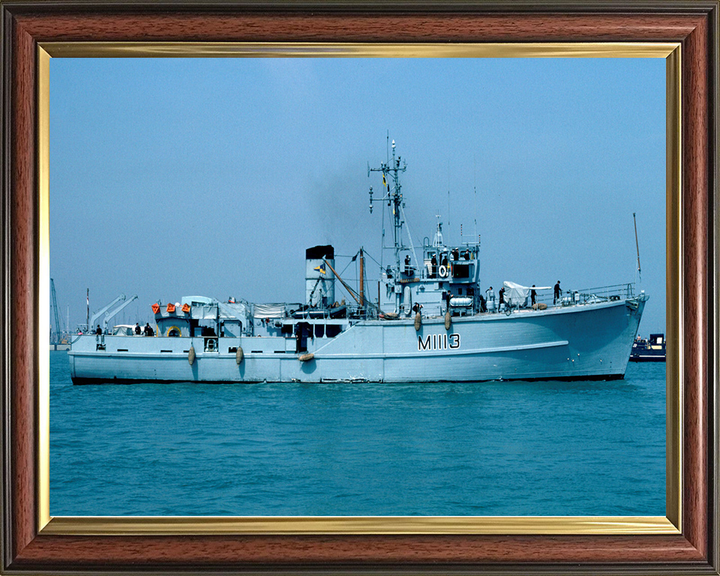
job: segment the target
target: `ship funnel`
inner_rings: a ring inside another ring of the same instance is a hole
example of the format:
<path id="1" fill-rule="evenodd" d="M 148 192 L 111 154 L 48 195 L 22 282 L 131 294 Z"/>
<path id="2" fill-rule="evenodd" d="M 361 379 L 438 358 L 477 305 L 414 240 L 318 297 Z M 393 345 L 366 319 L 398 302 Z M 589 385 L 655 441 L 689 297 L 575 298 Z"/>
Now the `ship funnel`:
<path id="1" fill-rule="evenodd" d="M 329 245 L 322 245 L 306 249 L 306 304 L 311 307 L 324 307 L 332 305 L 335 301 L 335 278 L 333 273 L 325 263 L 326 260 L 333 268 L 335 267 L 334 252 L 333 246 Z"/>

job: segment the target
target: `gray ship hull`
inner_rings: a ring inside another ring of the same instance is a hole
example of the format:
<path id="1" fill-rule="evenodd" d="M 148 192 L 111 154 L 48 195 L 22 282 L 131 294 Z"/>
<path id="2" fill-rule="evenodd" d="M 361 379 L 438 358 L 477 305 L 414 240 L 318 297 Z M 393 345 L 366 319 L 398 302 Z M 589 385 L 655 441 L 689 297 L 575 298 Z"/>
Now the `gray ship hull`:
<path id="1" fill-rule="evenodd" d="M 68 353 L 73 383 L 78 384 L 153 382 L 192 382 L 199 383 L 368 381 L 373 382 L 420 382 L 560 379 L 564 380 L 617 379 L 624 376 L 647 296 L 641 296 L 617 301 L 556 307 L 545 310 L 520 309 L 508 314 L 481 314 L 454 318 L 446 331 L 443 317 L 424 318 L 418 331 L 411 319 L 395 320 L 362 320 L 349 326 L 337 336 L 308 338 L 306 351 L 296 353 L 296 340 L 293 336 L 217 338 L 212 350 L 207 350 L 207 339 L 200 337 L 155 338 L 118 336 L 102 336 L 104 349 L 98 349 L 99 336 L 89 335 L 77 337 Z M 189 361 L 191 346 L 195 357 Z M 242 359 L 235 351 L 242 349 Z"/>

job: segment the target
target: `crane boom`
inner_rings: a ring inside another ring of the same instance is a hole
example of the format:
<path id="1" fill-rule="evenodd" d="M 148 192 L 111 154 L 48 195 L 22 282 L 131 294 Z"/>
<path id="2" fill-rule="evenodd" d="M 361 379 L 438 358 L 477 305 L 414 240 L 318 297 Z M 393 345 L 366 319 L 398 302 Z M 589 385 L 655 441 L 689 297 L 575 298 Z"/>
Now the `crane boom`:
<path id="1" fill-rule="evenodd" d="M 106 306 L 101 309 L 97 312 L 93 314 L 88 326 L 88 330 L 92 331 L 92 328 L 98 318 L 99 318 L 109 310 L 113 306 L 120 301 L 124 301 L 127 297 L 123 294 L 122 294 L 116 298 L 116 299 Z"/>
<path id="2" fill-rule="evenodd" d="M 125 302 L 115 309 L 107 312 L 103 320 L 103 331 L 105 332 L 107 331 L 107 327 L 109 320 L 115 316 L 122 310 L 131 303 L 139 297 L 135 295 L 129 299 L 125 301 Z"/>
<path id="3" fill-rule="evenodd" d="M 51 285 L 52 305 L 54 314 L 53 318 L 54 324 L 54 334 L 51 340 L 51 344 L 56 344 L 60 343 L 61 337 L 61 332 L 58 309 L 57 304 L 56 291 L 54 283 L 54 279 L 51 279 Z"/>

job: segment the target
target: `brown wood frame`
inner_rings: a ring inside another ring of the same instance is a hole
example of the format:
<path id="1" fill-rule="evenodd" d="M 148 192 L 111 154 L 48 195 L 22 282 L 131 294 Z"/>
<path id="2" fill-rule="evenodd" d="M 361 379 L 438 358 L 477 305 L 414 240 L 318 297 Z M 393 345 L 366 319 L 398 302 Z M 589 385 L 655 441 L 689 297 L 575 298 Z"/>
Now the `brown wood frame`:
<path id="1" fill-rule="evenodd" d="M 310 573 L 451 572 L 516 573 L 520 572 L 718 574 L 718 417 L 717 151 L 718 1 L 591 2 L 536 5 L 521 0 L 503 5 L 473 2 L 429 3 L 308 3 L 166 2 L 151 0 L 145 2 L 5 0 L 2 4 L 2 85 L 2 162 L 0 167 L 2 231 L 2 291 L 0 357 L 2 372 L 2 554 L 0 570 L 6 573 L 198 571 L 261 573 Z M 684 306 L 681 349 L 684 399 L 682 534 L 676 535 L 585 536 L 424 535 L 184 536 L 63 536 L 38 533 L 37 462 L 38 298 L 37 100 L 36 95 L 38 42 L 118 41 L 495 42 L 650 41 L 682 43 L 682 147 L 683 167 L 682 222 Z"/>

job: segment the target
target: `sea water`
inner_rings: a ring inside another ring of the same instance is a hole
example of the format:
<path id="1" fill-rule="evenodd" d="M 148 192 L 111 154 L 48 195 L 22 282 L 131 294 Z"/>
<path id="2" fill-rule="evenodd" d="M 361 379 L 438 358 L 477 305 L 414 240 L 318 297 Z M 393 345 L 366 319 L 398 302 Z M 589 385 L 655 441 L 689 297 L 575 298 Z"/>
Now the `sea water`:
<path id="1" fill-rule="evenodd" d="M 156 384 L 72 386 L 66 352 L 51 352 L 50 415 L 50 513 L 54 516 L 110 515 L 347 516 L 419 515 L 428 516 L 537 515 L 665 515 L 665 363 L 629 364 L 625 380 L 402 384 Z"/>

